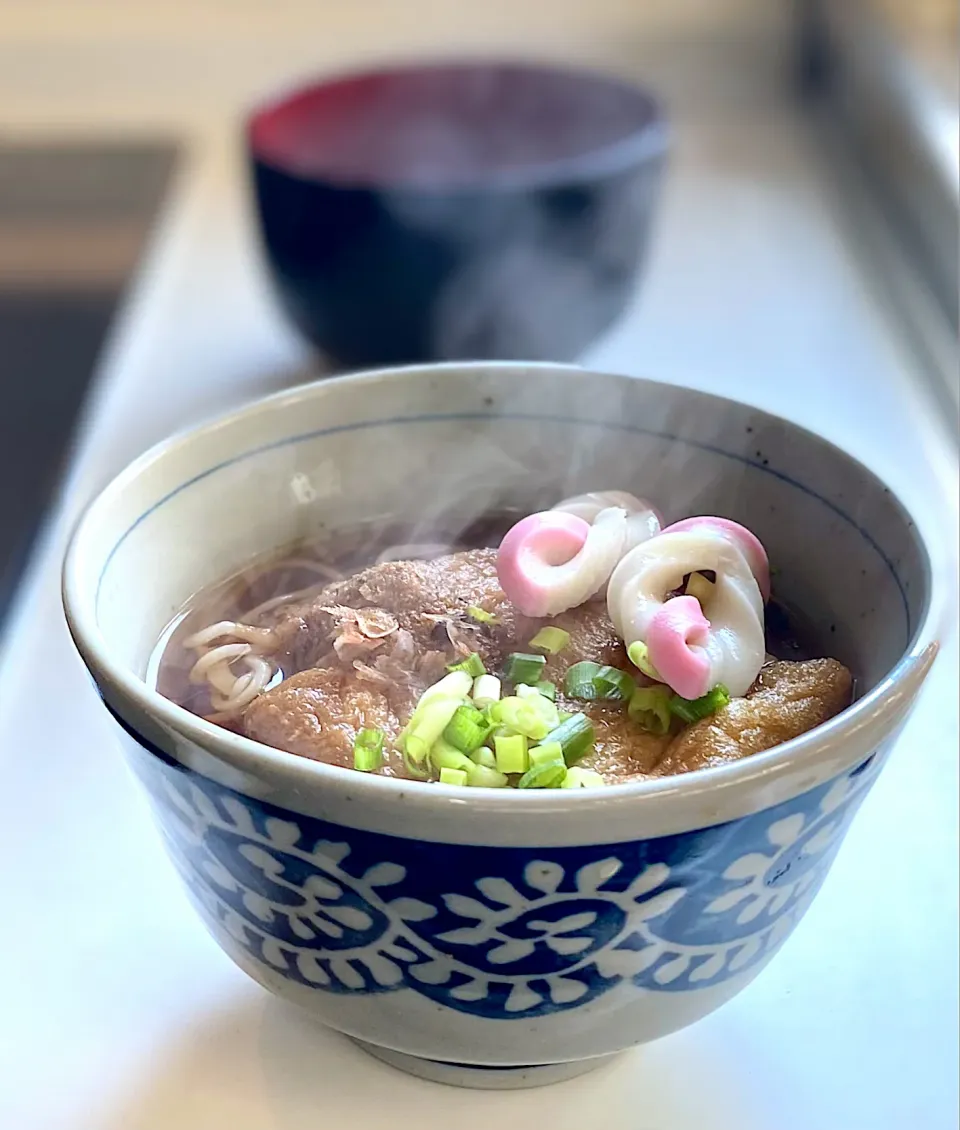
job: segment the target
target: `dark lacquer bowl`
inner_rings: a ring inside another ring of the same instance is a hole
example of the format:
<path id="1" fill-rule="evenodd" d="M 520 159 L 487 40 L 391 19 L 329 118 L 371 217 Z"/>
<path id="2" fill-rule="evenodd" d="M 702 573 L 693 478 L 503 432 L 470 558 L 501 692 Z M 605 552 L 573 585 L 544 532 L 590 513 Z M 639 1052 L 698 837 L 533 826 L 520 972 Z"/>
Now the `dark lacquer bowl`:
<path id="1" fill-rule="evenodd" d="M 246 134 L 266 258 L 283 308 L 304 335 L 340 366 L 460 359 L 566 360 L 574 358 L 614 320 L 634 293 L 668 146 L 663 110 L 649 91 L 605 76 L 528 64 L 473 62 L 398 67 L 309 85 L 258 108 L 248 119 Z"/>

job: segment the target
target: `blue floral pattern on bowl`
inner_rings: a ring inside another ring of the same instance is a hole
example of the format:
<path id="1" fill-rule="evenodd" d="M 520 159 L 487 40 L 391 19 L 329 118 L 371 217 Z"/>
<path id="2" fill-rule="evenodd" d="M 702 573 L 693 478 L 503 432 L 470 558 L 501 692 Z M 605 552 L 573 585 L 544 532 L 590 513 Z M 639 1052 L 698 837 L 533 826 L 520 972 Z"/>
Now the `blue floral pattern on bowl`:
<path id="1" fill-rule="evenodd" d="M 772 809 L 711 828 L 651 840 L 599 846 L 529 849 L 427 843 L 347 828 L 274 808 L 151 756 L 140 763 L 177 866 L 205 916 L 260 963 L 306 987 L 341 994 L 411 991 L 462 1013 L 497 1019 L 538 1017 L 578 1007 L 614 989 L 673 993 L 716 985 L 764 960 L 789 933 L 815 895 L 859 803 L 877 775 L 879 758 Z"/>

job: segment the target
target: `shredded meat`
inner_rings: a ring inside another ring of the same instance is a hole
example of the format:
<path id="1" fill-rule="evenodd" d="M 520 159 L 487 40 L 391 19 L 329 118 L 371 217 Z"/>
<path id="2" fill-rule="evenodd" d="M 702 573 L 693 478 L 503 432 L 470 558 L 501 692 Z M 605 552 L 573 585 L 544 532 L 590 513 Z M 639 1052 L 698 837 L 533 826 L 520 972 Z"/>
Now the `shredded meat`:
<path id="1" fill-rule="evenodd" d="M 273 620 L 283 668 L 300 671 L 253 701 L 242 718 L 244 733 L 271 746 L 337 765 L 352 766 L 354 737 L 361 728 L 376 728 L 395 740 L 424 689 L 443 675 L 446 664 L 471 651 L 479 653 L 488 670 L 497 671 L 511 652 L 523 650 L 543 622 L 523 617 L 506 598 L 497 581 L 495 549 L 477 549 L 429 561 L 398 561 L 376 565 L 326 587 L 310 600 L 290 608 Z M 608 782 L 685 772 L 739 758 L 771 747 L 823 722 L 849 703 L 850 673 L 833 659 L 806 663 L 777 662 L 766 667 L 746 699 L 736 700 L 714 717 L 689 727 L 676 737 L 650 735 L 638 729 L 620 705 L 557 701 L 561 708 L 588 712 L 596 727 L 596 752 L 583 764 L 595 768 Z M 543 676 L 561 685 L 568 664 L 585 659 L 633 670 L 601 600 L 549 619 L 572 637 L 561 654 L 549 657 Z M 391 752 L 384 773 L 405 776 L 401 757 Z M 474 606 L 493 616 L 493 622 L 476 622 L 468 612 Z"/>
<path id="2" fill-rule="evenodd" d="M 482 548 L 430 561 L 398 561 L 372 566 L 342 581 L 331 584 L 310 601 L 293 608 L 275 626 L 280 652 L 290 667 L 300 670 L 312 666 L 353 623 L 359 635 L 358 610 L 368 621 L 377 610 L 390 616 L 397 627 L 411 634 L 417 655 L 436 650 L 452 659 L 455 653 L 448 622 L 455 626 L 456 638 L 491 662 L 500 656 L 499 641 L 514 633 L 515 611 L 500 589 L 496 573 L 496 551 Z M 467 615 L 473 605 L 493 614 L 498 623 L 494 626 L 478 624 Z"/>

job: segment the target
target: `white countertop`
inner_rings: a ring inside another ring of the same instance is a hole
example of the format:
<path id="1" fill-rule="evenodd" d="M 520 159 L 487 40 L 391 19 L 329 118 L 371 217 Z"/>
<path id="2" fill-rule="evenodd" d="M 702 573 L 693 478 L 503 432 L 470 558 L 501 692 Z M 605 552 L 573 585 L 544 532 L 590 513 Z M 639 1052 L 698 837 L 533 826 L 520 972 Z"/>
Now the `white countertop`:
<path id="1" fill-rule="evenodd" d="M 33 564 L 0 653 L 0 1122 L 4 1130 L 303 1130 L 314 1128 L 445 1130 L 456 1118 L 465 1130 L 546 1125 L 556 1130 L 950 1130 L 957 1125 L 957 655 L 954 557 L 944 565 L 953 631 L 889 766 L 865 804 L 815 905 L 772 966 L 732 1003 L 691 1029 L 625 1055 L 596 1073 L 546 1090 L 507 1094 L 463 1092 L 408 1079 L 278 1003 L 242 975 L 208 938 L 186 902 L 102 710 L 70 646 L 59 606 L 58 569 L 66 532 L 81 504 L 127 460 L 173 429 L 299 378 L 309 361 L 274 313 L 257 272 L 234 153 L 222 123 L 199 133 L 104 364 L 63 497 Z M 830 184 L 804 125 L 774 96 L 739 90 L 673 101 L 679 141 L 645 288 L 637 305 L 586 360 L 588 364 L 711 388 L 793 417 L 846 446 L 878 470 L 907 501 L 938 545 L 957 544 L 957 455 L 929 412 L 911 360 L 858 271 Z"/>

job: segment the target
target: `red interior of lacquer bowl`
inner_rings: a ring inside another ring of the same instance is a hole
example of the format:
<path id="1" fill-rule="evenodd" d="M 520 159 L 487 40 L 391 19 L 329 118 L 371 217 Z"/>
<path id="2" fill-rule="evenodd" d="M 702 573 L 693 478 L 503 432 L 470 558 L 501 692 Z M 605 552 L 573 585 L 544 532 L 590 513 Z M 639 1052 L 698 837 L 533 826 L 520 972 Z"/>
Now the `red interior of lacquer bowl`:
<path id="1" fill-rule="evenodd" d="M 249 122 L 249 137 L 254 157 L 298 176 L 359 185 L 401 184 L 441 188 L 533 174 L 550 166 L 590 159 L 635 142 L 658 115 L 651 97 L 634 87 L 601 76 L 511 64 L 453 64 L 399 69 L 359 75 L 307 87 L 256 112 Z"/>

